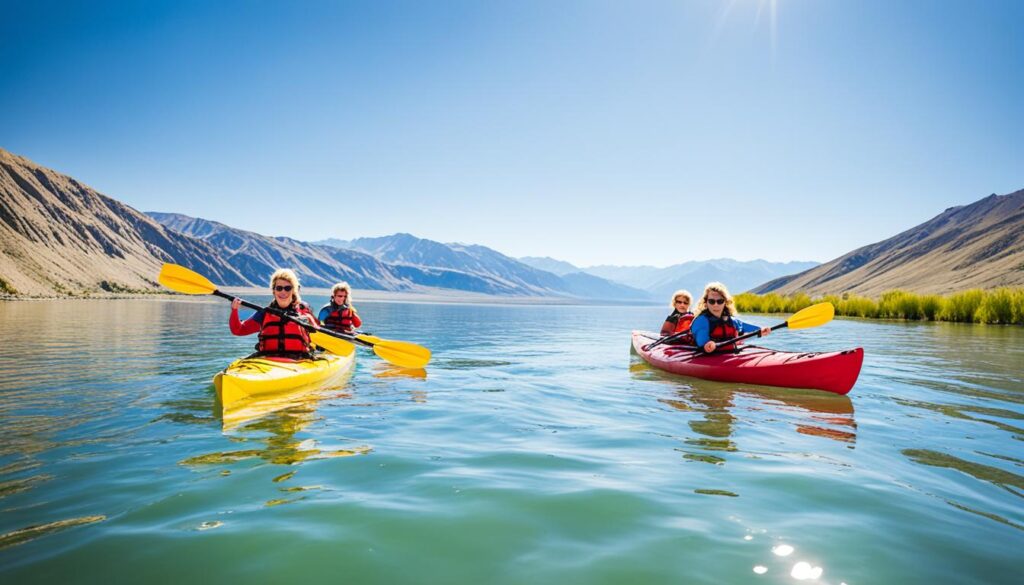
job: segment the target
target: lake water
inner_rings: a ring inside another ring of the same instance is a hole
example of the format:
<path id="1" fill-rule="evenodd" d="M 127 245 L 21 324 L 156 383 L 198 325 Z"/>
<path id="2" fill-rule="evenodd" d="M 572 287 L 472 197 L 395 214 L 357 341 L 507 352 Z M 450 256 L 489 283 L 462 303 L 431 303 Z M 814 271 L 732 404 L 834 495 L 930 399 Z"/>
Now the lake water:
<path id="1" fill-rule="evenodd" d="M 630 329 L 658 327 L 668 308 L 360 303 L 367 331 L 424 345 L 435 352 L 425 377 L 391 369 L 372 353 L 360 350 L 353 375 L 265 414 L 226 420 L 215 411 L 212 376 L 234 358 L 248 353 L 256 338 L 233 338 L 227 330 L 228 302 L 210 299 L 0 303 L 5 342 L 0 349 L 0 579 L 7 583 L 303 582 L 493 584 L 552 583 L 1019 583 L 1024 581 L 1024 332 L 1021 328 L 837 320 L 816 329 L 776 332 L 762 343 L 779 349 L 834 350 L 863 345 L 867 353 L 861 377 L 849 396 L 698 381 L 660 373 L 630 355 Z M 750 316 L 752 322 L 773 325 L 785 317 Z"/>

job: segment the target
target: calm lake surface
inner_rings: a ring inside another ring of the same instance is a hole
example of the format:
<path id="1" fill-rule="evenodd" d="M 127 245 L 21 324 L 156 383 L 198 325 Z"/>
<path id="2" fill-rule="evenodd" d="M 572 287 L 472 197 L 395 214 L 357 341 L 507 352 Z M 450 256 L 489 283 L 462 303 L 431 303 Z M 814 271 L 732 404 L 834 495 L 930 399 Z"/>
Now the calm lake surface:
<path id="1" fill-rule="evenodd" d="M 0 346 L 0 579 L 7 583 L 209 582 L 296 583 L 796 583 L 1009 583 L 1024 583 L 1024 332 L 1020 328 L 837 320 L 816 329 L 776 332 L 761 344 L 781 349 L 832 350 L 863 346 L 867 353 L 861 377 L 849 396 L 698 381 L 660 373 L 630 355 L 630 329 L 657 329 L 668 308 L 358 303 L 369 332 L 430 347 L 435 355 L 424 376 L 395 370 L 368 351 L 360 350 L 354 373 L 317 392 L 302 394 L 276 412 L 226 419 L 215 411 L 212 375 L 251 349 L 256 337 L 235 338 L 227 331 L 228 302 L 211 299 L 0 303 L 5 343 Z M 749 316 L 755 324 L 778 324 L 781 316 Z"/>

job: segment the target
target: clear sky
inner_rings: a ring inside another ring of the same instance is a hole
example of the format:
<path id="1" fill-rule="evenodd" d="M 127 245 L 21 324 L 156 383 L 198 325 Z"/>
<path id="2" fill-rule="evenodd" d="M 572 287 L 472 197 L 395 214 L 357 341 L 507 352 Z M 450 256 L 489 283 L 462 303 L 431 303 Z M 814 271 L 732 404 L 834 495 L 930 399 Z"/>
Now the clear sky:
<path id="1" fill-rule="evenodd" d="M 952 207 L 1024 187 L 1024 1 L 924 0 L 476 1 L 78 1 L 0 0 L 0 146 L 69 175 L 138 209 L 180 212 L 271 235 L 311 240 L 409 233 L 441 241 L 483 244 L 513 256 L 551 256 L 584 266 L 602 263 L 657 266 L 711 258 L 824 261 L 900 232 Z"/>

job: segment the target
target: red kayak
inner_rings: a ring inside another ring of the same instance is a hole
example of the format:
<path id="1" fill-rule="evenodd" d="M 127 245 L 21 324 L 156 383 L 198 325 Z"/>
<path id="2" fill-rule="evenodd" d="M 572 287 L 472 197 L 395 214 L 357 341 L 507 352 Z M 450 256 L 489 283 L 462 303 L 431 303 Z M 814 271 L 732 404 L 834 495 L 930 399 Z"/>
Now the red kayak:
<path id="1" fill-rule="evenodd" d="M 756 346 L 741 346 L 738 352 L 708 354 L 678 346 L 660 345 L 648 351 L 643 348 L 660 338 L 653 333 L 634 330 L 632 336 L 633 350 L 652 366 L 671 373 L 710 380 L 795 388 L 817 389 L 844 395 L 854 386 L 861 368 L 864 354 L 862 348 L 831 352 L 813 352 L 803 353 L 778 351 Z"/>

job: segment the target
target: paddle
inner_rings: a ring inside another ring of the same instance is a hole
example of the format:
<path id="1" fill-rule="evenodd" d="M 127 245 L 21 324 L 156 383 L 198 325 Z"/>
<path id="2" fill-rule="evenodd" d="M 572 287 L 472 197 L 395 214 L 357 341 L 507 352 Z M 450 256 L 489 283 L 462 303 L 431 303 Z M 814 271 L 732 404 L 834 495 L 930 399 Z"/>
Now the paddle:
<path id="1" fill-rule="evenodd" d="M 431 355 L 429 349 L 407 342 L 387 340 L 372 336 L 353 336 L 323 328 L 318 328 L 293 317 L 277 309 L 259 306 L 243 300 L 241 305 L 256 310 L 265 310 L 297 323 L 310 331 L 311 341 L 333 353 L 340 355 L 350 355 L 354 349 L 352 342 L 357 342 L 372 349 L 379 357 L 398 366 L 408 368 L 422 368 L 428 363 Z M 215 285 L 203 276 L 180 265 L 165 263 L 162 268 L 158 279 L 161 284 L 173 290 L 187 294 L 210 294 L 231 300 L 236 297 L 219 291 Z"/>
<path id="2" fill-rule="evenodd" d="M 784 322 L 771 327 L 771 332 L 781 328 L 802 329 L 816 327 L 827 323 L 834 318 L 834 306 L 828 302 L 823 302 L 804 308 L 796 313 Z M 678 338 L 688 333 L 688 331 L 662 338 L 643 348 L 648 351 L 656 346 Z M 728 340 L 716 343 L 716 345 L 722 346 L 730 344 L 758 335 L 761 331 L 754 331 Z"/>

